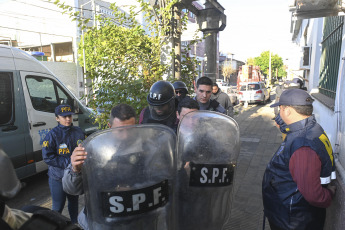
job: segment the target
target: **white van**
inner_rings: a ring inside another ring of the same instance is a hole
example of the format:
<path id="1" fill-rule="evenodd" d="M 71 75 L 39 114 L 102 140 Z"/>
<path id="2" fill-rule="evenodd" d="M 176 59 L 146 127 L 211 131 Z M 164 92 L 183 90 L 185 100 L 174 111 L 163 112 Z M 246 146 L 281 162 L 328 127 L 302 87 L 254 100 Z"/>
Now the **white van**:
<path id="1" fill-rule="evenodd" d="M 47 169 L 47 165 L 43 162 L 41 148 L 44 137 L 51 129 L 57 125 L 55 117 L 55 107 L 61 104 L 68 104 L 72 106 L 76 114 L 73 117 L 73 124 L 82 128 L 87 135 L 97 130 L 98 125 L 93 123 L 90 112 L 46 67 L 37 60 L 25 52 L 16 48 L 0 45 L 0 146 L 11 159 L 15 168 L 19 178 L 24 178 L 30 176 Z"/>

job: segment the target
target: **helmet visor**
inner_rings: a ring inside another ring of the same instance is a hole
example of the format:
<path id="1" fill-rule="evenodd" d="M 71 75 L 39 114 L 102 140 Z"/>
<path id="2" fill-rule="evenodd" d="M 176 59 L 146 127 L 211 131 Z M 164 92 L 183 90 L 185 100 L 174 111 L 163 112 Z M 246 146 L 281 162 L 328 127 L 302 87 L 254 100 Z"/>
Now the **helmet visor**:
<path id="1" fill-rule="evenodd" d="M 149 105 L 150 112 L 151 116 L 154 120 L 162 120 L 167 119 L 174 111 L 175 113 L 175 100 L 171 100 L 167 103 L 162 105 L 157 106 Z"/>

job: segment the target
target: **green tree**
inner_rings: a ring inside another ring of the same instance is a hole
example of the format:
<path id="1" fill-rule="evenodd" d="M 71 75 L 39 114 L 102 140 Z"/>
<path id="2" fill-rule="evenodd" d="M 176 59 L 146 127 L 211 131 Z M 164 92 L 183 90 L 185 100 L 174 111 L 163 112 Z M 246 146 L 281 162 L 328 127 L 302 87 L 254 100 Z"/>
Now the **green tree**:
<path id="1" fill-rule="evenodd" d="M 248 58 L 246 62 L 247 62 L 247 65 L 255 65 L 255 61 L 254 58 L 250 57 L 251 58 Z"/>
<path id="2" fill-rule="evenodd" d="M 166 74 L 171 65 L 162 63 L 161 59 L 162 47 L 165 47 L 172 33 L 171 29 L 172 7 L 180 1 L 174 0 L 166 1 L 167 5 L 163 8 L 149 6 L 148 2 L 144 0 L 137 0 L 141 7 L 130 6 L 130 13 L 128 14 L 121 10 L 114 4 L 110 5 L 113 12 L 113 18 L 105 18 L 101 16 L 96 16 L 97 26 L 88 26 L 89 19 L 82 18 L 79 12 L 73 12 L 73 8 L 57 1 L 53 2 L 67 13 L 68 13 L 73 20 L 77 20 L 81 29 L 85 31 L 84 36 L 79 45 L 79 59 L 82 66 L 85 62 L 88 79 L 92 82 L 90 86 L 92 90 L 87 96 L 89 100 L 88 106 L 94 109 L 99 108 L 105 112 L 97 114 L 95 118 L 98 123 L 103 127 L 107 122 L 109 113 L 112 107 L 120 103 L 128 103 L 136 109 L 138 114 L 147 104 L 146 97 L 151 86 L 155 82 L 162 79 L 163 74 Z M 182 78 L 191 88 L 192 82 L 196 75 L 196 61 L 191 58 L 186 58 L 182 63 Z M 146 28 L 136 21 L 136 16 L 143 11 L 146 22 Z M 181 25 L 181 31 L 186 28 L 187 19 L 185 15 L 178 24 Z M 83 57 L 83 49 L 85 53 L 85 60 Z M 169 81 L 175 81 L 170 78 Z M 148 35 L 145 31 L 149 31 Z"/>
<path id="3" fill-rule="evenodd" d="M 278 75 L 281 76 L 286 76 L 286 72 L 284 68 L 284 65 L 283 60 L 279 55 L 271 53 L 271 76 L 275 76 L 275 73 L 278 68 Z M 254 64 L 258 66 L 260 66 L 260 68 L 264 75 L 268 76 L 269 74 L 269 61 L 270 51 L 265 51 L 261 53 L 259 57 L 255 57 L 254 60 Z"/>

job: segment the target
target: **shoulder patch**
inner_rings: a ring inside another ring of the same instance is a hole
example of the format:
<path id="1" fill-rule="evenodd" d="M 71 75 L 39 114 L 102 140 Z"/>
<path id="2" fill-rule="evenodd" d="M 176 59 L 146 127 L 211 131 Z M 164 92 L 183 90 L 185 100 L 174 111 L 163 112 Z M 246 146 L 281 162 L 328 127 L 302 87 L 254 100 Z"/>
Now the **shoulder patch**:
<path id="1" fill-rule="evenodd" d="M 49 141 L 44 141 L 42 145 L 42 148 L 50 146 L 49 145 Z"/>

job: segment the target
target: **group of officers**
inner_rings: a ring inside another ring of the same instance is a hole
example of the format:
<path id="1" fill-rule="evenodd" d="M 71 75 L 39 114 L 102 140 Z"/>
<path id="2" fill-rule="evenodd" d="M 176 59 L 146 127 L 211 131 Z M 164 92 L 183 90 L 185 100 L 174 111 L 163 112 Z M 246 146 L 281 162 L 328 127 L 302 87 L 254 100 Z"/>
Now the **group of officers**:
<path id="1" fill-rule="evenodd" d="M 56 108 L 55 114 L 58 125 L 46 136 L 42 150 L 44 160 L 48 165 L 49 184 L 53 200 L 53 210 L 61 214 L 66 198 L 69 204 L 69 210 L 72 223 L 69 226 L 78 222 L 83 229 L 89 229 L 85 209 L 81 212 L 77 220 L 76 212 L 78 209 L 77 195 L 84 194 L 81 173 L 81 169 L 87 154 L 84 147 L 80 144 L 85 138 L 81 129 L 72 125 L 72 108 L 68 105 L 61 105 Z M 224 114 L 233 115 L 232 105 L 229 99 L 227 101 L 223 96 L 221 102 L 226 108 L 226 109 L 216 100 L 211 98 L 211 96 L 217 95 L 217 99 L 222 92 L 215 83 L 214 85 L 212 80 L 206 77 L 200 77 L 195 85 L 196 95 L 193 99 L 188 94 L 188 89 L 185 83 L 181 81 L 177 81 L 172 84 L 166 81 L 159 81 L 153 84 L 147 97 L 148 106 L 141 111 L 138 124 L 155 123 L 165 125 L 173 129 L 176 133 L 179 122 L 187 113 L 198 110 L 206 110 L 219 112 Z M 25 212 L 11 209 L 6 206 L 4 202 L 1 202 L 0 211 L 8 222 L 10 229 L 18 229 L 23 225 L 27 229 L 30 224 L 26 223 L 32 216 L 31 212 L 36 212 L 35 217 L 39 216 L 46 220 L 47 210 L 39 208 L 30 208 Z M 136 121 L 135 111 L 130 105 L 123 104 L 114 107 L 111 111 L 109 122 L 109 128 L 115 128 L 130 125 L 134 125 Z M 12 186 L 12 192 L 11 197 L 20 190 L 20 184 L 16 178 L 15 173 L 12 173 L 12 181 L 11 185 L 15 185 L 15 190 Z M 64 157 L 58 157 L 54 156 L 58 150 L 58 155 L 63 155 Z M 65 224 L 70 222 L 64 218 Z M 40 211 L 44 215 L 37 215 Z M 52 217 L 52 212 L 47 215 Z M 70 160 L 66 159 L 70 156 Z M 1 224 L 5 224 L 2 220 Z M 47 224 L 47 221 L 42 222 Z"/>
<path id="2" fill-rule="evenodd" d="M 265 216 L 268 220 L 271 228 L 275 230 L 296 229 L 323 229 L 326 213 L 325 208 L 329 206 L 335 194 L 336 187 L 329 184 L 335 177 L 335 171 L 334 158 L 330 142 L 323 129 L 316 121 L 313 115 L 313 99 L 306 91 L 299 89 L 288 89 L 282 93 L 279 100 L 270 107 L 279 107 L 279 115 L 286 128 L 287 136 L 268 164 L 263 178 L 262 191 Z M 179 122 L 189 112 L 197 110 L 209 110 L 227 114 L 225 108 L 217 102 L 211 99 L 213 83 L 209 78 L 203 77 L 196 82 L 196 95 L 193 99 L 187 96 L 188 90 L 182 82 L 177 82 L 173 85 L 165 81 L 159 81 L 153 84 L 147 97 L 148 106 L 140 113 L 139 124 L 152 123 L 162 124 L 171 128 L 176 132 Z M 88 157 L 88 153 L 85 148 L 80 145 L 74 148 L 68 166 L 63 172 L 62 182 L 65 193 L 79 195 L 84 193 L 82 170 L 84 164 Z M 110 115 L 109 127 L 113 128 L 135 124 L 136 120 L 133 108 L 127 105 L 122 104 L 113 108 Z M 208 179 L 206 173 L 208 168 L 204 165 L 192 164 L 193 160 L 182 163 L 186 175 L 191 176 L 194 170 L 203 167 L 206 171 L 200 171 L 201 179 L 210 184 L 215 182 L 215 177 L 217 183 L 224 183 L 224 178 L 231 178 L 225 174 L 218 180 L 220 169 L 215 166 L 208 171 L 213 171 L 212 178 Z M 6 178 L 7 183 L 2 186 L 1 197 L 13 197 L 20 187 L 17 182 L 13 168 L 9 168 L 10 163 L 6 162 L 0 153 L 0 168 L 6 165 L 5 169 L 13 172 Z M 13 210 L 11 215 L 11 210 L 1 201 L 0 214 L 7 216 L 11 225 L 19 227 L 14 229 L 19 229 L 20 225 L 13 225 L 16 220 L 23 225 L 28 219 L 32 220 L 32 214 L 22 213 Z M 79 225 L 84 229 L 89 229 L 88 222 L 88 211 L 84 208 L 78 218 Z M 214 207 L 216 203 L 223 204 L 223 200 L 217 200 L 202 210 L 196 210 L 204 213 Z M 208 216 L 199 220 L 202 224 L 200 230 L 208 224 L 202 221 L 208 218 L 212 219 L 218 217 L 210 212 Z M 222 164 L 224 172 L 230 171 L 231 166 Z M 119 200 L 115 200 L 113 209 L 121 207 Z M 183 201 L 185 202 L 200 197 L 194 195 Z M 200 199 L 190 205 L 196 205 L 204 201 Z M 185 216 L 188 222 L 188 216 L 193 214 L 188 211 Z M 220 229 L 222 228 L 208 226 L 207 229 Z M 187 145 L 193 143 L 185 138 Z M 139 202 L 144 202 L 134 194 Z M 197 157 L 206 157 L 202 153 Z M 182 229 L 189 229 L 187 224 Z M 160 185 L 155 191 L 164 187 Z M 191 133 L 192 137 L 198 133 Z M 231 138 L 225 138 L 231 142 Z M 203 147 L 206 151 L 208 146 Z M 164 196 L 157 192 L 160 197 Z M 163 202 L 158 199 L 157 203 Z M 199 182 L 198 186 L 203 186 Z M 59 221 L 65 223 L 63 219 Z"/>

